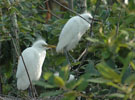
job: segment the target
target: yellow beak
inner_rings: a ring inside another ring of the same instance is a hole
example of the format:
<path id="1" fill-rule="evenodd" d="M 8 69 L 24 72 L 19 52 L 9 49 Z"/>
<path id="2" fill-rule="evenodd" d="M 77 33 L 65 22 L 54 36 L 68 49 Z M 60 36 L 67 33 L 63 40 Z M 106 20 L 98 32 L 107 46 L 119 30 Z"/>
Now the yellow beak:
<path id="1" fill-rule="evenodd" d="M 56 46 L 54 45 L 44 45 L 45 47 L 50 48 L 56 48 Z"/>

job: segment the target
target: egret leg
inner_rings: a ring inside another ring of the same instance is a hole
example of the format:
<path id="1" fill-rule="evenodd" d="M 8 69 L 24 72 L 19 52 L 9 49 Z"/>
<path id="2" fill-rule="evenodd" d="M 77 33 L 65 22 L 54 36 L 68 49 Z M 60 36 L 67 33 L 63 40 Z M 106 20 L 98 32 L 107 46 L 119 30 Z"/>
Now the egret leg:
<path id="1" fill-rule="evenodd" d="M 67 50 L 67 53 L 75 64 L 77 61 Z"/>
<path id="2" fill-rule="evenodd" d="M 64 52 L 69 65 L 71 65 L 70 61 L 67 50 L 65 49 L 64 48 Z"/>
<path id="3" fill-rule="evenodd" d="M 34 93 L 34 97 L 38 97 L 38 96 L 35 86 L 33 86 L 33 91 L 29 86 L 28 90 L 28 94 L 31 98 L 32 96 L 32 92 L 34 92 L 33 95 Z"/>
<path id="4" fill-rule="evenodd" d="M 32 91 L 30 87 L 28 89 L 28 94 L 31 98 L 32 96 Z"/>
<path id="5" fill-rule="evenodd" d="M 33 86 L 35 96 L 38 97 L 38 94 L 36 90 L 35 86 Z"/>

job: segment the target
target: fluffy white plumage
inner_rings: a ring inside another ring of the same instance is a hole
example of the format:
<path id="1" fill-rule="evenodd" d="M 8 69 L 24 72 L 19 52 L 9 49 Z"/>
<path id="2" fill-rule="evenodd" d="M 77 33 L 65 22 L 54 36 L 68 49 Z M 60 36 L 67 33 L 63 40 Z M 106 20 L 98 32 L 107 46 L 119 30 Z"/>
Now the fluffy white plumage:
<path id="1" fill-rule="evenodd" d="M 68 51 L 74 48 L 76 47 L 74 46 L 76 46 L 83 35 L 90 27 L 90 24 L 80 17 L 79 16 L 75 16 L 71 18 L 68 20 L 68 21 L 64 26 L 59 37 L 59 41 L 57 45 L 56 50 L 58 52 L 63 52 L 63 49 L 66 49 Z M 80 15 L 81 16 L 87 20 L 87 21 L 91 22 L 92 15 L 89 13 L 85 13 Z"/>
<path id="2" fill-rule="evenodd" d="M 42 72 L 42 67 L 44 60 L 46 56 L 46 50 L 47 48 L 42 45 L 47 45 L 47 43 L 43 40 L 39 40 L 35 42 L 32 46 L 33 47 L 26 48 L 22 53 L 22 55 L 23 57 L 27 68 L 31 79 L 31 81 L 39 80 L 40 77 Z M 22 60 L 20 56 L 18 63 L 16 76 L 17 80 L 17 88 L 20 90 L 24 90 L 28 88 L 30 84 L 30 82 L 29 82 L 27 74 Z"/>

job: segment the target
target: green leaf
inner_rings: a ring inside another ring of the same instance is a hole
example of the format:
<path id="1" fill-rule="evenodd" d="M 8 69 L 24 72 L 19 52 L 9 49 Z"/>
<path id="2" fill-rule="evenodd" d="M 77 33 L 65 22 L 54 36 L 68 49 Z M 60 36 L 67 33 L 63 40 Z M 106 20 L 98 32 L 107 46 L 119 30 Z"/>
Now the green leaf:
<path id="1" fill-rule="evenodd" d="M 76 96 L 76 92 L 74 91 L 70 91 L 66 93 L 65 92 L 64 96 Z"/>
<path id="2" fill-rule="evenodd" d="M 135 83 L 135 74 L 133 74 L 129 76 L 128 77 L 125 81 L 125 83 L 132 84 L 130 83 Z"/>
<path id="3" fill-rule="evenodd" d="M 121 82 L 121 79 L 119 74 L 115 72 L 112 68 L 108 66 L 105 62 L 102 62 L 98 64 L 97 63 L 96 67 L 98 70 L 102 75 L 104 77 L 107 79 L 113 80 L 115 82 Z"/>
<path id="4" fill-rule="evenodd" d="M 88 65 L 86 67 L 86 73 L 89 73 L 91 77 L 92 76 L 99 76 L 99 72 L 97 70 L 94 65 L 94 62 L 90 60 Z"/>
<path id="5" fill-rule="evenodd" d="M 87 80 L 88 82 L 97 83 L 101 83 L 99 84 L 103 83 L 107 83 L 112 81 L 110 80 L 109 80 L 102 78 L 92 78 Z"/>
<path id="6" fill-rule="evenodd" d="M 130 76 L 132 72 L 130 67 L 128 67 L 125 71 L 123 75 L 121 81 L 122 79 L 122 83 L 124 83 L 126 79 Z"/>
<path id="7" fill-rule="evenodd" d="M 52 75 L 53 74 L 49 72 L 45 72 L 44 76 L 43 76 L 45 80 L 48 80 Z"/>
<path id="8" fill-rule="evenodd" d="M 133 14 L 129 14 L 125 19 L 124 21 L 126 25 L 127 25 L 131 24 L 135 22 L 135 15 Z"/>
<path id="9" fill-rule="evenodd" d="M 60 73 L 60 77 L 65 81 L 67 81 L 69 77 L 69 66 L 68 65 L 63 67 L 62 66 Z"/>
<path id="10" fill-rule="evenodd" d="M 63 90 L 57 90 L 53 91 L 46 91 L 45 93 L 41 93 L 40 97 L 47 97 L 52 96 L 56 96 L 63 93 Z"/>
<path id="11" fill-rule="evenodd" d="M 124 65 L 124 66 L 121 73 L 121 76 L 122 78 L 127 69 L 130 63 L 135 55 L 133 52 L 129 52 L 126 58 L 120 58 L 122 62 Z"/>
<path id="12" fill-rule="evenodd" d="M 76 97 L 74 96 L 67 96 L 62 99 L 63 100 L 76 100 Z"/>
<path id="13" fill-rule="evenodd" d="M 61 77 L 57 76 L 54 76 L 54 80 L 57 86 L 58 85 L 60 87 L 64 87 L 65 86 L 65 82 L 64 81 Z"/>
<path id="14" fill-rule="evenodd" d="M 81 83 L 77 88 L 78 91 L 82 91 L 85 90 L 88 85 L 88 81 L 84 80 L 86 81 L 82 81 Z"/>
<path id="15" fill-rule="evenodd" d="M 94 6 L 97 2 L 97 0 L 91 0 L 91 2 Z"/>
<path id="16" fill-rule="evenodd" d="M 89 79 L 90 75 L 91 74 L 87 73 L 83 75 L 79 78 L 82 80 L 78 86 L 77 89 L 79 91 L 81 91 L 85 90 L 85 89 L 88 85 L 88 81 L 87 80 Z"/>
<path id="17" fill-rule="evenodd" d="M 91 42 L 95 43 L 99 42 L 98 43 L 100 42 L 98 39 L 94 38 L 87 37 L 86 39 Z"/>
<path id="18" fill-rule="evenodd" d="M 107 65 L 113 69 L 115 69 L 117 67 L 113 59 L 108 59 L 106 63 L 107 63 Z"/>
<path id="19" fill-rule="evenodd" d="M 34 81 L 33 83 L 39 86 L 46 88 L 55 88 L 56 86 L 55 85 L 51 85 L 45 82 L 41 81 Z"/>
<path id="20" fill-rule="evenodd" d="M 66 86 L 71 89 L 74 89 L 78 87 L 84 80 L 85 79 L 81 78 L 78 80 L 74 80 L 68 83 L 67 84 Z"/>
<path id="21" fill-rule="evenodd" d="M 103 58 L 105 59 L 109 58 L 111 54 L 110 53 L 109 51 L 103 51 L 102 54 Z"/>
<path id="22" fill-rule="evenodd" d="M 125 95 L 120 93 L 113 93 L 106 96 L 112 98 L 116 97 L 120 98 L 124 98 Z"/>
<path id="23" fill-rule="evenodd" d="M 65 97 L 61 100 L 75 100 L 75 99 L 77 95 L 75 91 L 71 91 L 64 94 Z"/>
<path id="24" fill-rule="evenodd" d="M 118 4 L 116 3 L 115 2 L 112 6 L 113 13 L 114 12 L 118 11 L 117 10 Z"/>
<path id="25" fill-rule="evenodd" d="M 134 60 L 130 62 L 131 67 L 135 70 L 135 60 Z"/>

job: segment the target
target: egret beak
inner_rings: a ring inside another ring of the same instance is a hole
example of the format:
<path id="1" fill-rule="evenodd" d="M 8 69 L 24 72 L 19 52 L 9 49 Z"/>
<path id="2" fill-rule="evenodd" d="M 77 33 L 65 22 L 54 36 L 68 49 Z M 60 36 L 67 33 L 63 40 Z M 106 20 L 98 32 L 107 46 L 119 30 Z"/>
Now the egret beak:
<path id="1" fill-rule="evenodd" d="M 56 46 L 54 45 L 42 45 L 45 47 L 50 49 L 51 48 L 56 48 Z"/>

